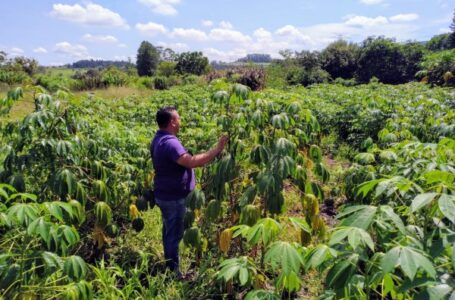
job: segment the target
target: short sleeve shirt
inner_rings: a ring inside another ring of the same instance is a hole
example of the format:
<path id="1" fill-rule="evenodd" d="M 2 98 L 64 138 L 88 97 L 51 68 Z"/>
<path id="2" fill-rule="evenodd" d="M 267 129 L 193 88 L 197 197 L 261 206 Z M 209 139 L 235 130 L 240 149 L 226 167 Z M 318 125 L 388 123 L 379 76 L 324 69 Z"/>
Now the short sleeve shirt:
<path id="1" fill-rule="evenodd" d="M 181 199 L 186 197 L 195 187 L 195 178 L 193 170 L 190 168 L 186 168 L 178 164 L 177 161 L 180 157 L 182 155 L 188 152 L 182 145 L 177 137 L 165 131 L 158 130 L 153 140 L 152 140 L 150 148 L 152 160 L 155 171 L 154 186 L 154 193 L 156 198 L 164 201 Z"/>

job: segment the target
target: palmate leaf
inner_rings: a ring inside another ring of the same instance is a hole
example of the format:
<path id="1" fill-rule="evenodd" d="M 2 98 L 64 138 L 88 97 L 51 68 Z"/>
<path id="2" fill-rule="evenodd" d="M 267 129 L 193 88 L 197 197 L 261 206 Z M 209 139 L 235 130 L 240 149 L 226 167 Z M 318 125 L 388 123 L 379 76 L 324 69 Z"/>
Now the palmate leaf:
<path id="1" fill-rule="evenodd" d="M 67 287 L 64 292 L 65 299 L 78 300 L 86 300 L 93 299 L 93 291 L 92 287 L 90 283 L 84 280 L 82 280 L 78 282 L 74 282 L 67 286 Z"/>
<path id="2" fill-rule="evenodd" d="M 66 275 L 71 279 L 75 281 L 78 281 L 86 277 L 87 271 L 87 266 L 84 260 L 79 256 L 74 255 L 67 258 L 64 264 L 63 270 Z"/>
<path id="3" fill-rule="evenodd" d="M 302 283 L 300 279 L 300 276 L 294 272 L 290 272 L 289 274 L 283 273 L 280 274 L 276 280 L 276 287 L 280 289 L 284 289 L 290 292 L 299 291 L 301 288 Z"/>
<path id="4" fill-rule="evenodd" d="M 340 243 L 344 240 L 347 239 L 350 246 L 355 250 L 361 245 L 363 249 L 366 246 L 374 252 L 374 243 L 371 237 L 368 232 L 363 229 L 355 227 L 338 227 L 332 235 L 330 240 L 329 245 L 335 245 Z"/>
<path id="5" fill-rule="evenodd" d="M 74 174 L 68 169 L 61 169 L 57 174 L 55 182 L 55 189 L 58 194 L 62 197 L 64 197 L 68 194 L 72 196 L 75 191 L 76 193 L 76 178 Z"/>
<path id="6" fill-rule="evenodd" d="M 8 217 L 16 219 L 19 223 L 19 224 L 27 226 L 38 217 L 39 213 L 38 207 L 37 204 L 33 203 L 16 203 L 8 209 L 7 213 Z"/>
<path id="7" fill-rule="evenodd" d="M 315 162 L 320 162 L 322 158 L 322 152 L 320 148 L 316 145 L 311 145 L 309 151 L 309 155 L 312 161 L 313 160 Z"/>
<path id="8" fill-rule="evenodd" d="M 52 252 L 44 251 L 41 255 L 42 257 L 46 268 L 51 270 L 60 269 L 62 268 L 64 263 L 62 258 L 56 254 Z"/>
<path id="9" fill-rule="evenodd" d="M 354 158 L 355 161 L 360 164 L 365 165 L 372 164 L 375 162 L 375 158 L 373 154 L 371 153 L 358 153 Z"/>
<path id="10" fill-rule="evenodd" d="M 256 268 L 252 259 L 246 256 L 242 256 L 240 257 L 228 259 L 222 262 L 219 266 L 220 269 L 217 273 L 217 279 L 225 282 L 229 282 L 231 280 L 238 279 L 241 286 L 250 285 L 253 277 L 257 272 Z"/>
<path id="11" fill-rule="evenodd" d="M 247 240 L 250 244 L 254 245 L 260 242 L 266 247 L 278 234 L 281 230 L 281 224 L 275 220 L 271 218 L 263 218 L 258 221 L 255 225 L 248 230 L 247 236 Z"/>
<path id="12" fill-rule="evenodd" d="M 308 269 L 313 268 L 317 268 L 322 265 L 327 261 L 333 258 L 337 257 L 337 251 L 324 244 L 320 244 L 315 247 L 305 254 L 304 258 L 305 268 Z"/>
<path id="13" fill-rule="evenodd" d="M 414 212 L 424 207 L 433 201 L 433 199 L 439 195 L 438 193 L 423 193 L 425 194 L 420 194 L 415 197 L 412 202 L 411 207 L 411 211 Z"/>
<path id="14" fill-rule="evenodd" d="M 30 224 L 27 228 L 27 234 L 29 235 L 33 235 L 38 234 L 41 238 L 41 239 L 47 243 L 49 239 L 49 233 L 52 223 L 45 221 L 44 217 L 40 217 L 31 222 Z"/>
<path id="15" fill-rule="evenodd" d="M 330 269 L 327 274 L 326 279 L 327 285 L 336 289 L 344 288 L 350 280 L 356 268 L 358 261 L 358 254 L 353 254 L 348 257 L 342 259 L 340 258 Z"/>
<path id="16" fill-rule="evenodd" d="M 295 170 L 296 166 L 294 160 L 289 156 L 278 156 L 274 155 L 272 158 L 271 163 L 271 168 L 273 173 L 277 175 L 281 178 L 284 179 L 291 175 L 295 173 Z"/>
<path id="17" fill-rule="evenodd" d="M 443 215 L 453 223 L 455 223 L 455 195 L 442 194 L 439 198 L 438 203 L 440 209 Z"/>
<path id="18" fill-rule="evenodd" d="M 340 226 L 344 226 L 357 227 L 362 229 L 367 230 L 373 221 L 375 216 L 378 209 L 376 206 L 366 205 L 357 205 L 355 206 L 351 206 L 345 209 L 339 214 L 338 213 L 338 218 L 342 219 Z"/>
<path id="19" fill-rule="evenodd" d="M 384 273 L 388 273 L 394 270 L 399 265 L 403 272 L 409 279 L 413 280 L 419 268 L 423 269 L 430 277 L 434 278 L 436 274 L 435 268 L 434 267 L 430 260 L 420 253 L 417 250 L 407 246 L 397 246 L 388 251 L 384 256 L 381 262 L 381 266 Z"/>
<path id="20" fill-rule="evenodd" d="M 283 241 L 278 241 L 271 244 L 265 255 L 265 262 L 269 263 L 275 271 L 280 270 L 286 275 L 290 275 L 292 273 L 299 274 L 300 270 L 304 263 L 302 258 L 300 254 L 292 245 L 287 242 Z"/>
<path id="21" fill-rule="evenodd" d="M 274 150 L 276 154 L 283 156 L 293 156 L 295 152 L 296 147 L 294 143 L 285 138 L 280 138 L 275 142 L 275 146 Z"/>

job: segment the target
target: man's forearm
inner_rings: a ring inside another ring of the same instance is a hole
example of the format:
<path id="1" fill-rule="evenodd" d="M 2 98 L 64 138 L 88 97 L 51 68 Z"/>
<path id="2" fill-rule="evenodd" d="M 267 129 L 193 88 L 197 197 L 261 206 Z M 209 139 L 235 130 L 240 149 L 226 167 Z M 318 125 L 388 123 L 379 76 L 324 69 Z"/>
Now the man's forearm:
<path id="1" fill-rule="evenodd" d="M 193 168 L 196 167 L 201 167 L 203 166 L 212 160 L 218 155 L 220 151 L 216 148 L 214 148 L 206 152 L 194 155 L 192 158 L 192 162 Z"/>

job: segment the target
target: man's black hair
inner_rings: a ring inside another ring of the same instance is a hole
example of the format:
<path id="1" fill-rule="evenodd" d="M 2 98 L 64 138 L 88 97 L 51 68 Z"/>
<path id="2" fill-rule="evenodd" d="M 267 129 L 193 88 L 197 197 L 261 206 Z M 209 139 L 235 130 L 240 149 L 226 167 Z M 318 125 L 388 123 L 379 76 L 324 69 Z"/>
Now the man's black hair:
<path id="1" fill-rule="evenodd" d="M 176 109 L 174 106 L 166 106 L 168 107 L 163 107 L 158 110 L 156 114 L 156 121 L 160 129 L 161 128 L 166 128 L 169 124 L 172 118 L 172 112 L 177 110 Z"/>

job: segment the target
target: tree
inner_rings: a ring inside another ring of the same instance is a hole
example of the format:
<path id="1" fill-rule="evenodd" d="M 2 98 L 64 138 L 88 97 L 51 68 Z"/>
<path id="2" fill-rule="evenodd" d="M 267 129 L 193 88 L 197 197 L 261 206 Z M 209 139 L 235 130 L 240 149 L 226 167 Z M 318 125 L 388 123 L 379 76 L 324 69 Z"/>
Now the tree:
<path id="1" fill-rule="evenodd" d="M 415 75 L 421 68 L 420 66 L 424 56 L 427 51 L 424 45 L 418 42 L 409 42 L 401 46 L 405 61 L 403 73 L 404 79 L 406 81 L 411 81 L 415 79 Z"/>
<path id="2" fill-rule="evenodd" d="M 34 59 L 28 58 L 21 56 L 17 57 L 15 57 L 13 63 L 14 64 L 16 69 L 19 69 L 23 71 L 29 75 L 29 76 L 33 76 L 36 72 L 38 69 L 38 62 Z"/>
<path id="3" fill-rule="evenodd" d="M 319 57 L 321 55 L 315 51 L 314 52 L 303 50 L 305 51 L 297 52 L 295 54 L 295 58 L 291 58 L 290 60 L 296 62 L 293 64 L 288 64 L 289 66 L 288 71 L 286 75 L 286 79 L 289 84 L 301 84 L 305 86 L 317 83 L 327 82 L 330 78 L 329 74 L 321 68 L 321 65 Z"/>
<path id="4" fill-rule="evenodd" d="M 158 47 L 156 47 L 156 48 L 160 55 L 160 60 L 163 61 L 175 61 L 177 57 L 177 54 L 170 48 L 164 48 L 160 46 Z"/>
<path id="5" fill-rule="evenodd" d="M 321 53 L 321 60 L 322 68 L 330 74 L 333 79 L 340 77 L 346 79 L 353 78 L 355 72 L 357 68 L 357 60 L 358 56 L 359 48 L 356 44 L 349 43 L 343 40 L 338 40 L 328 45 Z"/>
<path id="6" fill-rule="evenodd" d="M 3 51 L 0 51 L 0 65 L 1 65 L 5 62 L 7 57 L 7 53 Z"/>
<path id="7" fill-rule="evenodd" d="M 455 9 L 454 12 L 451 25 L 450 26 L 451 31 L 452 29 L 452 33 L 450 35 L 450 48 L 455 48 Z"/>
<path id="8" fill-rule="evenodd" d="M 405 77 L 406 59 L 402 51 L 401 46 L 392 39 L 388 39 L 384 37 L 369 37 L 362 42 L 356 75 L 358 82 L 369 82 L 372 77 L 378 78 L 382 83 L 393 84 L 397 84 L 405 82 Z"/>
<path id="9" fill-rule="evenodd" d="M 203 52 L 184 52 L 179 55 L 177 59 L 176 69 L 179 73 L 183 74 L 184 73 L 188 73 L 197 75 L 201 75 L 207 73 L 209 69 L 209 62 L 207 57 L 203 56 Z"/>
<path id="10" fill-rule="evenodd" d="M 176 70 L 175 71 L 176 63 L 172 61 L 161 61 L 159 64 L 157 71 L 158 75 L 168 77 L 175 74 Z"/>
<path id="11" fill-rule="evenodd" d="M 451 36 L 453 36 L 449 33 L 445 33 L 443 34 L 435 35 L 425 44 L 427 49 L 431 51 L 440 51 L 447 50 L 451 48 Z"/>
<path id="12" fill-rule="evenodd" d="M 154 75 L 159 63 L 160 54 L 156 48 L 150 43 L 146 41 L 143 41 L 140 46 L 138 50 L 137 57 L 137 62 L 136 62 L 138 74 L 140 76 L 150 76 Z"/>

